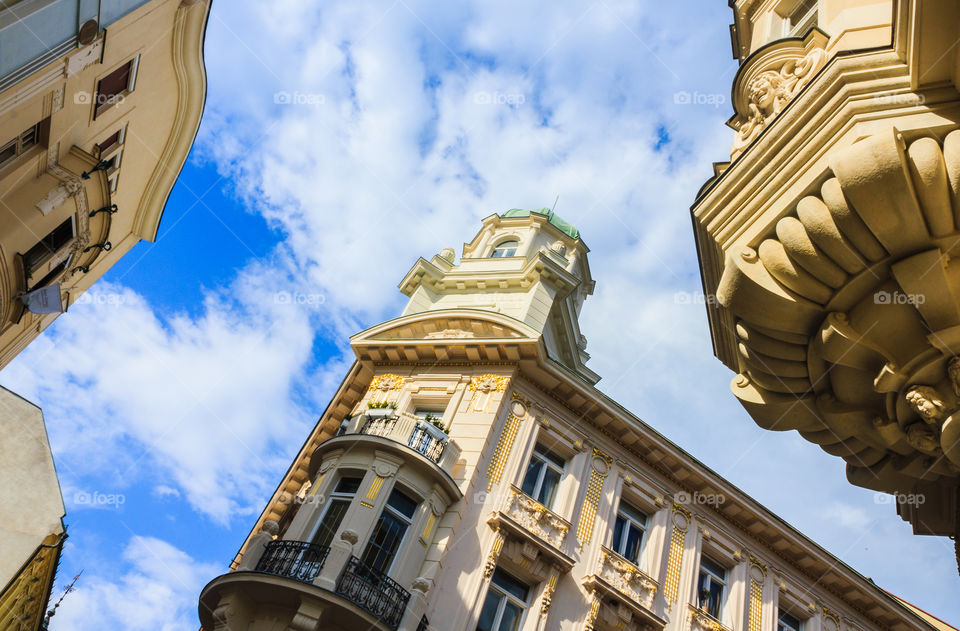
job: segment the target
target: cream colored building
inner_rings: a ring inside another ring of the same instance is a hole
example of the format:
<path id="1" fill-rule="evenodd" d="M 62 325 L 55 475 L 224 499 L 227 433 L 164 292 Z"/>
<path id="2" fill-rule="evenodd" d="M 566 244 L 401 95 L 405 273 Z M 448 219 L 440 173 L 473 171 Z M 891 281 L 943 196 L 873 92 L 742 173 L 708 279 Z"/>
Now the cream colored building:
<path id="1" fill-rule="evenodd" d="M 410 299 L 401 316 L 350 338 L 357 359 L 263 512 L 227 573 L 210 581 L 200 596 L 199 615 L 205 631 L 392 629 L 454 631 L 614 630 L 641 631 L 931 631 L 937 628 L 802 535 L 595 388 L 598 376 L 587 367 L 586 341 L 577 323 L 581 307 L 594 288 L 584 243 L 576 229 L 545 209 L 490 215 L 457 262 L 453 248 L 416 262 L 399 286 Z"/>
<path id="2" fill-rule="evenodd" d="M 65 511 L 41 409 L 0 386 L 0 472 L 0 629 L 6 631 L 37 630 L 43 618 L 66 534 L 62 521 Z"/>
<path id="3" fill-rule="evenodd" d="M 196 134 L 205 98 L 203 41 L 210 0 L 0 0 L 0 365 L 1 369 L 141 239 L 155 240 L 163 208 Z M 0 568 L 0 629 L 32 631 L 41 627 L 65 532 L 61 525 L 64 509 L 40 410 L 5 391 L 0 391 Z"/>
<path id="4" fill-rule="evenodd" d="M 195 137 L 204 103 L 206 87 L 202 48 L 210 0 L 8 0 L 0 4 L 0 368 L 6 364 L 57 317 L 58 313 L 36 314 L 26 309 L 19 295 L 59 283 L 62 305 L 70 305 L 141 239 L 155 240 L 164 205 Z"/>
<path id="5" fill-rule="evenodd" d="M 960 4 L 951 0 L 735 0 L 732 46 L 741 63 L 732 87 L 734 113 L 728 124 L 736 131 L 729 161 L 716 164 L 715 174 L 700 191 L 692 210 L 715 353 L 736 374 L 730 388 L 762 428 L 778 431 L 792 430 L 846 462 L 846 478 L 856 485 L 897 496 L 897 511 L 918 534 L 957 535 L 960 465 L 960 359 L 960 272 L 954 256 L 960 235 L 960 65 Z"/>

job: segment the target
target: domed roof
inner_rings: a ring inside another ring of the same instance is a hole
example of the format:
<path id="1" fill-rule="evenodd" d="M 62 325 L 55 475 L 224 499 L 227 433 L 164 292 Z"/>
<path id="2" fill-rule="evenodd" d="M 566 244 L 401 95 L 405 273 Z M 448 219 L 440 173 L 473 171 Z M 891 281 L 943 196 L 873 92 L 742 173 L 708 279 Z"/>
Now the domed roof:
<path id="1" fill-rule="evenodd" d="M 579 239 L 580 237 L 578 229 L 555 214 L 552 210 L 547 208 L 531 209 L 519 209 L 515 208 L 507 211 L 501 214 L 502 218 L 523 217 L 529 217 L 531 213 L 546 216 L 549 222 L 561 231 L 574 239 Z"/>

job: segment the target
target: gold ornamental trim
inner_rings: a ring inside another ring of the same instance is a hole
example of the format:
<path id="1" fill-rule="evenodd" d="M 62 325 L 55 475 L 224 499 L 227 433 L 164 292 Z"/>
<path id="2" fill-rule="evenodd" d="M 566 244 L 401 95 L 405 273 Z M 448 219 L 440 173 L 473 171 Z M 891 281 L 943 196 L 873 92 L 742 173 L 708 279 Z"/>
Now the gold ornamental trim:
<path id="1" fill-rule="evenodd" d="M 510 414 L 505 423 L 488 466 L 487 475 L 489 480 L 487 490 L 491 490 L 493 486 L 501 481 L 504 468 L 519 429 L 522 419 L 514 414 Z"/>
<path id="2" fill-rule="evenodd" d="M 578 524 L 576 536 L 579 543 L 579 549 L 582 551 L 584 545 L 591 540 L 605 479 L 611 468 L 614 459 L 594 447 L 591 464 L 591 471 Z"/>

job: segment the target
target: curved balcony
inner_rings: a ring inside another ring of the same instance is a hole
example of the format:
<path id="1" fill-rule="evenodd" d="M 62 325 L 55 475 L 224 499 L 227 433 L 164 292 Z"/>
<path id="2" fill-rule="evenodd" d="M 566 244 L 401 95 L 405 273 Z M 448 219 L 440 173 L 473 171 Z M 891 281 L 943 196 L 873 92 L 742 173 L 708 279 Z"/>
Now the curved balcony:
<path id="1" fill-rule="evenodd" d="M 250 551 L 250 557 L 237 571 L 220 576 L 209 583 L 201 593 L 199 613 L 203 630 L 213 631 L 232 614 L 229 628 L 233 631 L 250 631 L 256 628 L 260 614 L 266 611 L 289 624 L 295 620 L 321 622 L 331 631 L 348 631 L 361 628 L 373 631 L 415 631 L 425 624 L 426 592 L 430 585 L 423 579 L 414 580 L 410 591 L 382 572 L 370 567 L 353 554 L 357 536 L 343 536 L 328 547 L 296 540 L 268 540 L 273 535 L 261 533 Z"/>
<path id="2" fill-rule="evenodd" d="M 306 583 L 312 583 L 322 568 L 330 549 L 329 546 L 321 546 L 312 543 L 297 541 L 276 540 L 267 544 L 262 556 L 255 567 L 255 571 L 293 579 Z"/>
<path id="3" fill-rule="evenodd" d="M 354 449 L 365 441 L 377 449 L 389 449 L 412 464 L 417 463 L 430 470 L 434 478 L 441 483 L 452 497 L 459 498 L 461 494 L 452 476 L 454 468 L 460 458 L 460 448 L 447 434 L 432 424 L 409 413 L 398 413 L 394 410 L 388 408 L 368 410 L 345 421 L 337 435 L 321 443 L 313 453 L 308 474 L 313 480 L 325 454 L 351 443 Z"/>
<path id="4" fill-rule="evenodd" d="M 386 624 L 392 629 L 396 629 L 400 623 L 410 597 L 410 593 L 385 574 L 365 565 L 358 557 L 351 556 L 337 583 L 336 592 Z"/>

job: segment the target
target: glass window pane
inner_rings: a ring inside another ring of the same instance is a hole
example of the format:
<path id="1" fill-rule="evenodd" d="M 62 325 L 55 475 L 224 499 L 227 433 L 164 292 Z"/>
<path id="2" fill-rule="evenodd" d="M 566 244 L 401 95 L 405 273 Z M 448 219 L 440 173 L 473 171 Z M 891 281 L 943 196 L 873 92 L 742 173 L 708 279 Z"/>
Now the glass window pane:
<path id="1" fill-rule="evenodd" d="M 622 516 L 618 515 L 615 522 L 612 543 L 613 550 L 622 555 L 624 554 L 624 548 L 622 547 L 625 542 L 623 540 L 623 533 L 625 522 L 624 518 Z"/>
<path id="2" fill-rule="evenodd" d="M 409 518 L 412 518 L 419 503 L 398 490 L 394 489 L 388 499 L 387 504 L 392 508 Z"/>
<path id="3" fill-rule="evenodd" d="M 518 631 L 523 611 L 523 609 L 516 604 L 508 601 L 506 604 L 500 624 L 498 627 L 497 631 Z"/>
<path id="4" fill-rule="evenodd" d="M 778 614 L 778 631 L 800 631 L 801 625 L 800 620 L 784 611 L 780 611 Z"/>
<path id="5" fill-rule="evenodd" d="M 539 495 L 536 499 L 547 508 L 551 508 L 555 497 L 556 492 L 560 479 L 560 474 L 554 470 L 548 468 L 544 473 L 543 480 Z"/>
<path id="6" fill-rule="evenodd" d="M 630 505 L 624 502 L 621 502 L 618 509 L 618 512 L 638 523 L 638 524 L 645 525 L 647 520 L 646 515 L 642 512 Z"/>
<path id="7" fill-rule="evenodd" d="M 312 542 L 322 546 L 329 546 L 332 541 L 338 529 L 349 506 L 350 502 L 344 499 L 337 499 L 331 501 L 319 525 L 316 533 Z"/>
<path id="8" fill-rule="evenodd" d="M 395 556 L 408 525 L 391 513 L 384 511 L 377 523 L 364 552 L 361 559 L 365 565 L 381 572 L 387 572 Z"/>
<path id="9" fill-rule="evenodd" d="M 334 490 L 334 493 L 355 494 L 359 488 L 362 479 L 359 477 L 343 477 L 338 482 Z"/>
<path id="10" fill-rule="evenodd" d="M 722 581 L 725 577 L 726 570 L 720 565 L 705 556 L 701 558 L 701 568 L 707 570 Z"/>
<path id="11" fill-rule="evenodd" d="M 528 586 L 523 582 L 498 568 L 495 570 L 492 583 L 505 592 L 522 601 L 526 601 L 528 596 Z"/>
<path id="12" fill-rule="evenodd" d="M 642 539 L 643 531 L 633 525 L 630 525 L 627 530 L 627 535 L 625 549 L 623 556 L 632 562 L 636 564 L 639 558 L 640 547 Z"/>
<path id="13" fill-rule="evenodd" d="M 521 488 L 522 491 L 529 496 L 533 497 L 535 492 L 537 482 L 541 468 L 545 465 L 535 456 L 530 460 Z"/>
<path id="14" fill-rule="evenodd" d="M 477 631 L 494 631 L 494 626 L 499 605 L 504 598 L 501 594 L 497 594 L 493 589 L 489 589 L 487 594 L 477 626 Z"/>

